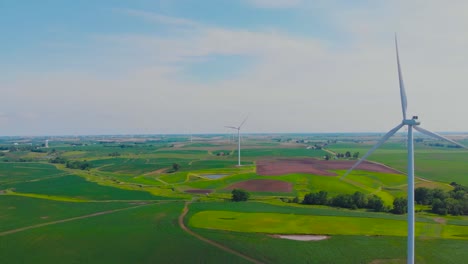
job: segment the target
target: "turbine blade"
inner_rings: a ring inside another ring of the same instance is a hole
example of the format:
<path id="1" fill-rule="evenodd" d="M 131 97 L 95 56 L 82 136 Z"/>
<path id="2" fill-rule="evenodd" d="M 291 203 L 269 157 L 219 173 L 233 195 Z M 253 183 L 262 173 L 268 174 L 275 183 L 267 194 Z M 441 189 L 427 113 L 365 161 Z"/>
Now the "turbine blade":
<path id="1" fill-rule="evenodd" d="M 397 63 L 398 69 L 399 83 L 400 89 L 401 103 L 402 107 L 403 119 L 406 119 L 407 105 L 407 98 L 404 85 L 402 73 L 400 63 L 398 48 L 397 37 L 395 33 L 395 43 L 396 49 Z"/>
<path id="2" fill-rule="evenodd" d="M 384 143 L 401 128 L 404 124 L 402 123 L 400 124 L 391 130 L 380 139 L 366 154 L 349 169 L 340 179 L 340 180 L 347 176 L 350 172 L 351 172 L 360 164 L 370 155 L 379 147 Z"/>
<path id="3" fill-rule="evenodd" d="M 467 147 L 463 145 L 445 137 L 439 134 L 429 131 L 418 126 L 413 126 L 415 130 L 419 131 L 421 133 L 438 139 L 447 141 L 453 144 L 463 148 L 467 148 Z"/>
<path id="4" fill-rule="evenodd" d="M 240 129 L 247 120 L 249 116 L 248 114 L 246 117 L 242 122 L 237 129 Z"/>
<path id="5" fill-rule="evenodd" d="M 237 129 L 239 128 L 232 126 L 225 126 L 226 128 Z"/>

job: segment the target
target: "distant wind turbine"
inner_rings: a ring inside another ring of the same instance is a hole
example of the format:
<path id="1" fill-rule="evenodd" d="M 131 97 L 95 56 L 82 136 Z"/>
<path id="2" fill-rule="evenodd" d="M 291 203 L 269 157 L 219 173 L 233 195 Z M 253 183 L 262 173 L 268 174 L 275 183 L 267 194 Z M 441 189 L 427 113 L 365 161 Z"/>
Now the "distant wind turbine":
<path id="1" fill-rule="evenodd" d="M 401 123 L 391 130 L 385 135 L 357 162 L 340 178 L 342 179 L 345 177 L 354 169 L 401 128 L 406 125 L 408 129 L 407 144 L 407 157 L 408 161 L 407 165 L 408 195 L 407 205 L 408 209 L 408 215 L 407 222 L 408 220 L 407 261 L 408 264 L 414 264 L 414 236 L 415 238 L 414 229 L 415 225 L 414 206 L 414 156 L 413 133 L 413 128 L 421 133 L 438 139 L 447 141 L 455 145 L 465 148 L 466 147 L 454 141 L 433 132 L 427 130 L 420 127 L 420 123 L 417 116 L 414 116 L 410 119 L 407 118 L 407 99 L 403 81 L 399 57 L 397 38 L 395 34 L 395 42 L 397 62 L 399 81 L 401 102 L 402 108 L 403 119 Z"/>
<path id="2" fill-rule="evenodd" d="M 238 127 L 230 126 L 226 126 L 224 127 L 232 129 L 237 130 L 238 138 L 238 166 L 241 166 L 240 149 L 241 151 L 241 139 L 240 130 L 245 122 L 247 121 L 248 117 L 248 115 Z"/>

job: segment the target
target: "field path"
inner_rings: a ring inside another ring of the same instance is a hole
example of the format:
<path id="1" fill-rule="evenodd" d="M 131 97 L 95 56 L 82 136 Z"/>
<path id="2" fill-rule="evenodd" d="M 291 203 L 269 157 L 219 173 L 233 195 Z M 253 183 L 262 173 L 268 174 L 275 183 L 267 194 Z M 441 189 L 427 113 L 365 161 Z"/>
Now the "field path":
<path id="1" fill-rule="evenodd" d="M 178 220 L 180 226 L 184 231 L 200 240 L 218 248 L 225 251 L 240 257 L 253 263 L 260 264 L 264 263 L 260 261 L 252 258 L 239 252 L 225 246 L 214 241 L 208 239 L 199 235 L 192 231 L 188 228 L 187 227 L 184 222 L 184 219 L 189 210 L 188 206 L 192 202 L 186 202 L 182 212 Z"/>
<path id="2" fill-rule="evenodd" d="M 131 207 L 124 208 L 111 210 L 107 211 L 103 211 L 87 215 L 70 218 L 55 221 L 29 226 L 24 227 L 6 231 L 2 232 L 0 232 L 0 236 L 3 236 L 23 231 L 27 230 L 41 227 L 51 225 L 67 222 L 82 219 L 98 216 L 117 212 L 136 208 L 153 204 L 155 203 L 146 203 L 148 204 L 139 205 Z"/>

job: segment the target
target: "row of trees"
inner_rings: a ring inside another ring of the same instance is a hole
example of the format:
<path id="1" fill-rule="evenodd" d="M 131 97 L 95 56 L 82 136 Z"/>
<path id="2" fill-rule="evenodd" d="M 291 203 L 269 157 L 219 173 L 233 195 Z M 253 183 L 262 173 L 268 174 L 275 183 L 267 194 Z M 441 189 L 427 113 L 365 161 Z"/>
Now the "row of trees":
<path id="1" fill-rule="evenodd" d="M 68 161 L 65 158 L 58 156 L 54 158 L 49 160 L 49 163 L 58 164 L 64 164 Z"/>
<path id="2" fill-rule="evenodd" d="M 337 158 L 346 158 L 348 159 L 352 157 L 354 159 L 358 159 L 360 154 L 359 152 L 354 152 L 352 155 L 350 151 L 346 151 L 345 153 L 336 153 L 335 156 Z M 332 157 L 328 154 L 324 156 L 325 161 L 326 160 L 328 160 Z"/>
<path id="3" fill-rule="evenodd" d="M 324 191 L 318 191 L 320 192 L 306 194 L 302 202 L 304 204 L 308 204 L 325 205 L 344 208 L 355 209 L 364 208 L 373 210 L 377 212 L 391 212 L 395 214 L 403 214 L 407 212 L 407 199 L 401 197 L 394 200 L 393 204 L 393 208 L 386 206 L 381 198 L 373 194 L 369 195 L 357 191 L 353 194 L 340 194 L 332 198 L 328 198 L 328 193 Z"/>
<path id="4" fill-rule="evenodd" d="M 352 155 L 350 151 L 346 151 L 343 155 L 343 153 L 336 153 L 336 157 L 339 158 L 351 158 L 351 157 L 355 159 L 357 159 L 359 156 L 359 152 L 354 152 Z"/>
<path id="5" fill-rule="evenodd" d="M 446 192 L 440 189 L 432 189 L 421 187 L 415 189 L 415 202 L 419 204 L 426 205 L 431 205 L 431 212 L 442 215 L 450 214 L 453 215 L 468 215 L 468 187 L 460 185 L 454 182 L 450 183 L 454 188 L 453 190 Z"/>
<path id="6" fill-rule="evenodd" d="M 379 197 L 375 195 L 366 195 L 358 191 L 353 194 L 340 194 L 329 199 L 328 194 L 326 191 L 320 191 L 316 193 L 309 193 L 305 195 L 302 204 L 321 205 L 327 205 L 335 207 L 348 208 L 353 209 L 364 208 L 371 209 L 375 211 L 380 212 L 388 211 L 391 209 L 384 205 L 383 200 Z M 298 201 L 298 199 L 294 199 L 293 201 Z"/>
<path id="7" fill-rule="evenodd" d="M 66 167 L 72 169 L 79 169 L 84 170 L 88 169 L 92 167 L 90 163 L 85 160 L 83 161 L 67 161 L 66 163 Z"/>

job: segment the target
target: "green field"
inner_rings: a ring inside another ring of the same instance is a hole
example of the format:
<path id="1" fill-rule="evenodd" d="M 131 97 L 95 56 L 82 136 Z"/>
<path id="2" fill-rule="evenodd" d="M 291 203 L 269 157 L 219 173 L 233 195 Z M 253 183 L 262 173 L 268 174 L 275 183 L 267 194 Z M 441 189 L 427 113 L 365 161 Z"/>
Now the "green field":
<path id="1" fill-rule="evenodd" d="M 242 233 L 203 229 L 196 229 L 196 231 L 204 236 L 237 250 L 256 257 L 266 263 L 381 263 L 397 263 L 402 264 L 406 263 L 406 238 L 390 236 L 348 236 L 338 235 L 322 241 L 305 242 L 274 238 L 264 234 L 252 233 Z M 466 249 L 466 240 L 440 239 L 416 239 L 416 262 L 431 264 L 450 263 L 454 264 L 464 263 L 468 256 Z"/>
<path id="2" fill-rule="evenodd" d="M 344 179 L 339 178 L 346 170 L 335 170 L 336 176 L 324 176 L 301 173 L 293 173 L 276 176 L 261 176 L 256 173 L 256 160 L 268 158 L 321 158 L 334 153 L 359 152 L 361 157 L 380 136 L 375 134 L 356 135 L 352 134 L 293 134 L 271 136 L 249 135 L 242 143 L 242 166 L 238 167 L 236 145 L 228 143 L 227 137 L 216 135 L 199 135 L 200 142 L 191 142 L 185 135 L 136 137 L 87 137 L 58 139 L 51 142 L 51 147 L 37 152 L 4 150 L 0 157 L 0 255 L 3 263 L 52 263 L 58 259 L 65 263 L 250 263 L 245 259 L 202 241 L 182 229 L 177 222 L 185 203 L 190 201 L 184 223 L 197 234 L 264 263 L 406 263 L 406 216 L 363 209 L 354 210 L 320 205 L 307 205 L 290 202 L 296 195 L 301 202 L 306 193 L 326 191 L 329 198 L 342 194 L 352 194 L 358 191 L 366 195 L 378 195 L 389 208 L 396 197 L 406 197 L 407 177 L 403 174 L 390 174 L 356 170 Z M 430 206 L 417 205 L 416 218 L 417 263 L 463 263 L 467 258 L 468 216 L 437 215 L 430 212 Z M 416 186 L 452 190 L 451 181 L 468 186 L 468 153 L 464 150 L 430 146 L 416 143 Z M 253 179 L 277 180 L 290 183 L 293 187 L 291 192 L 253 191 L 248 202 L 230 202 L 231 191 L 227 189 L 230 185 Z M 406 148 L 400 135 L 378 150 L 369 158 L 404 172 L 406 168 Z M 306 242 L 275 238 L 273 234 L 322 234 L 330 236 L 327 240 Z M 66 168 L 65 164 L 49 164 L 48 159 L 60 157 L 70 161 L 88 161 L 93 166 L 85 170 Z M 10 147 L 15 141 L 8 139 L 0 141 L 0 146 Z M 211 193 L 185 193 L 196 189 L 210 189 Z M 315 150 L 311 147 L 326 143 L 325 150 Z"/>
<path id="3" fill-rule="evenodd" d="M 55 263 L 59 258 L 62 263 L 200 263 L 249 263 L 240 258 L 204 243 L 187 234 L 178 227 L 177 218 L 182 208 L 182 203 L 168 203 L 164 204 L 149 205 L 105 215 L 42 227 L 8 235 L 0 236 L 0 249 L 2 259 L 17 263 Z"/>
<path id="4" fill-rule="evenodd" d="M 292 214 L 266 213 L 246 213 L 226 211 L 205 211 L 195 214 L 190 220 L 190 225 L 194 227 L 241 232 L 252 232 L 276 234 L 313 234 L 336 235 L 357 235 L 380 236 L 406 236 L 406 221 L 385 219 L 358 217 L 326 216 L 316 216 Z M 468 239 L 468 226 L 447 225 L 443 225 L 435 223 L 424 223 L 416 222 L 416 235 L 421 237 L 438 238 L 463 239 Z"/>
<path id="5" fill-rule="evenodd" d="M 134 206 L 132 203 L 114 202 L 99 203 L 87 202 L 80 203 L 72 202 L 65 202 L 17 196 L 2 196 L 0 199 L 0 219 L 2 224 L 0 226 L 0 232 L 28 226 L 50 222 L 78 216 L 86 215 L 99 212 Z"/>

